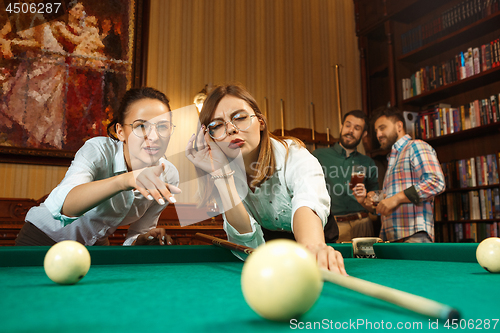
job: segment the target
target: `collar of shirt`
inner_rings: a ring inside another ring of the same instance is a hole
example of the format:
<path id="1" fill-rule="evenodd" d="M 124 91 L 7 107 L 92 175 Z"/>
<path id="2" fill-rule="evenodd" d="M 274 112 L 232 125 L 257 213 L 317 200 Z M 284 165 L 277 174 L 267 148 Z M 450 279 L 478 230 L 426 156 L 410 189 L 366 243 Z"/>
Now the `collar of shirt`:
<path id="1" fill-rule="evenodd" d="M 407 134 L 402 137 L 393 145 L 392 150 L 397 150 L 395 151 L 400 152 L 411 140 L 411 139 L 410 135 Z"/>
<path id="2" fill-rule="evenodd" d="M 127 172 L 127 167 L 124 155 L 124 149 L 123 142 L 120 141 L 117 145 L 117 152 L 114 157 L 113 164 L 113 171 L 115 175 Z"/>
<path id="3" fill-rule="evenodd" d="M 285 162 L 285 157 L 287 153 L 287 150 L 285 146 L 277 140 L 271 138 L 271 143 L 273 147 L 273 151 L 275 155 L 275 170 L 278 171 L 282 170 L 284 168 L 286 161 Z M 293 144 L 293 141 L 289 140 L 285 140 L 288 145 L 288 149 L 290 149 L 292 144 Z"/>
<path id="4" fill-rule="evenodd" d="M 344 157 L 344 158 L 348 158 L 352 156 L 352 157 L 357 155 L 355 154 L 358 154 L 357 148 L 348 156 L 347 157 L 346 149 L 343 147 L 337 142 L 332 148 L 332 149 L 340 155 Z"/>
<path id="5" fill-rule="evenodd" d="M 411 137 L 407 134 L 402 137 L 395 143 L 393 145 L 391 151 L 387 156 L 387 160 L 389 161 L 389 166 L 393 164 L 391 163 L 407 144 L 411 141 Z"/>

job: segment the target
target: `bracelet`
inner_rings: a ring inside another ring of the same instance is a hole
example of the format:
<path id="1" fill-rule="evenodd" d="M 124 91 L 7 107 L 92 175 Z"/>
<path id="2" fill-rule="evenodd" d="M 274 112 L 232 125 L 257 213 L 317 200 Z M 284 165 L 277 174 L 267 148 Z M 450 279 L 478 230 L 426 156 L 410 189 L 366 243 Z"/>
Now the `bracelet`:
<path id="1" fill-rule="evenodd" d="M 233 170 L 229 172 L 230 173 L 224 174 L 224 173 L 220 175 L 211 175 L 212 179 L 215 180 L 221 179 L 223 178 L 227 178 L 233 175 L 236 172 Z"/>

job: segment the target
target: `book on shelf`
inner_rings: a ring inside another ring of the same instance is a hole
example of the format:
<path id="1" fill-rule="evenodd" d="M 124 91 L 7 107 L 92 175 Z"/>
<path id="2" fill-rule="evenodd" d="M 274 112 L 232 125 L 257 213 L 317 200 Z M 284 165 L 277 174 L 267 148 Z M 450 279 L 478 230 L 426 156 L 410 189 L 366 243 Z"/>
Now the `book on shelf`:
<path id="1" fill-rule="evenodd" d="M 488 98 L 473 101 L 468 104 L 462 105 L 457 108 L 453 107 L 449 107 L 445 104 L 432 106 L 420 112 L 412 128 L 408 127 L 410 132 L 414 133 L 417 138 L 424 140 L 455 133 L 477 127 L 500 122 L 500 107 L 498 103 L 500 99 L 500 94 L 498 95 L 492 95 Z"/>
<path id="2" fill-rule="evenodd" d="M 499 48 L 499 44 L 498 39 L 490 42 L 491 46 L 491 50 L 492 52 L 491 56 L 492 60 L 492 68 L 498 67 L 500 65 Z"/>
<path id="3" fill-rule="evenodd" d="M 473 157 L 471 158 L 440 163 L 445 177 L 445 182 L 447 190 L 460 189 L 465 189 L 457 192 L 453 191 L 449 191 L 435 198 L 435 220 L 439 222 L 452 221 L 491 219 L 500 218 L 500 206 L 499 187 L 494 185 L 500 184 L 498 172 L 500 153 Z M 472 189 L 477 185 L 489 185 L 491 188 Z"/>
<path id="4" fill-rule="evenodd" d="M 483 72 L 500 66 L 500 39 L 495 40 L 477 47 L 470 47 L 466 50 L 457 54 L 454 58 L 443 61 L 438 64 L 430 65 L 420 68 L 408 78 L 403 78 L 401 82 L 403 90 L 403 99 L 407 99 L 438 88 L 479 74 Z M 409 86 L 413 89 L 408 88 Z"/>
<path id="5" fill-rule="evenodd" d="M 478 74 L 481 72 L 480 59 L 480 52 L 478 47 L 477 47 L 472 50 L 473 56 L 473 65 L 474 73 L 472 74 Z"/>
<path id="6" fill-rule="evenodd" d="M 493 202 L 492 189 L 486 189 L 486 198 L 485 196 L 486 205 L 487 219 L 493 219 L 496 214 L 494 211 L 494 207 L 495 209 Z"/>
<path id="7" fill-rule="evenodd" d="M 496 122 L 500 120 L 500 112 L 499 108 L 498 101 L 495 95 L 491 95 L 490 98 L 490 103 L 493 116 L 493 121 Z"/>
<path id="8" fill-rule="evenodd" d="M 476 170 L 476 166 L 475 159 L 476 158 L 472 157 L 468 159 L 468 167 L 470 167 L 470 173 L 468 173 L 469 177 L 470 188 L 471 187 L 476 187 L 478 183 L 477 184 Z"/>
<path id="9" fill-rule="evenodd" d="M 434 217 L 436 222 L 448 222 L 446 221 L 456 222 L 474 220 L 488 220 L 497 219 L 500 217 L 499 188 L 473 190 L 466 192 L 449 192 L 435 198 L 435 202 Z"/>
<path id="10" fill-rule="evenodd" d="M 492 55 L 491 49 L 491 45 L 492 44 L 488 43 L 486 44 L 485 45 L 485 70 L 488 70 L 492 68 L 492 60 L 491 53 Z"/>
<path id="11" fill-rule="evenodd" d="M 446 9 L 437 15 L 431 18 L 401 34 L 402 55 L 408 53 L 434 41 L 439 38 L 447 35 L 493 14 L 499 10 L 498 5 L 498 0 L 465 0 L 460 3 Z"/>
<path id="12" fill-rule="evenodd" d="M 479 190 L 480 205 L 481 219 L 486 220 L 484 219 L 488 219 L 487 204 L 486 205 L 485 191 L 483 190 Z"/>
<path id="13" fill-rule="evenodd" d="M 500 191 L 498 188 L 494 188 L 492 193 L 493 197 L 494 213 L 494 218 L 498 219 L 499 217 L 500 219 Z"/>
<path id="14" fill-rule="evenodd" d="M 435 242 L 480 242 L 485 239 L 491 237 L 498 237 L 500 233 L 499 229 L 500 227 L 500 222 L 466 222 L 462 223 L 439 223 L 435 224 Z"/>

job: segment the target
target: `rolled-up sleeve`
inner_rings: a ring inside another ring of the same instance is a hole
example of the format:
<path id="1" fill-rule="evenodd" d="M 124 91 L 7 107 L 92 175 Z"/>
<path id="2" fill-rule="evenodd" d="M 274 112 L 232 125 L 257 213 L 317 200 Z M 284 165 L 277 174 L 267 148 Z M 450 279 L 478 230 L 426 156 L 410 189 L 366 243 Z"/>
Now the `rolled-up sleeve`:
<path id="1" fill-rule="evenodd" d="M 416 139 L 412 144 L 412 152 L 410 155 L 412 157 L 411 164 L 418 178 L 419 182 L 413 186 L 421 202 L 431 199 L 445 190 L 445 178 L 435 152 L 431 146 L 424 142 Z"/>
<path id="2" fill-rule="evenodd" d="M 299 147 L 295 144 L 289 146 L 289 154 L 285 172 L 285 177 L 287 186 L 292 198 L 291 202 L 292 206 L 292 231 L 293 229 L 293 217 L 297 209 L 301 207 L 308 207 L 318 215 L 322 222 L 323 227 L 326 225 L 330 209 L 330 197 L 327 190 L 324 174 L 321 166 L 317 159 L 305 148 Z"/>
<path id="3" fill-rule="evenodd" d="M 253 248 L 256 248 L 261 245 L 265 243 L 264 236 L 261 227 L 254 217 L 249 214 L 252 231 L 244 234 L 239 233 L 235 228 L 228 223 L 226 219 L 225 214 L 223 214 L 223 221 L 224 219 L 223 227 L 227 235 L 229 241 L 235 243 Z"/>
<path id="4" fill-rule="evenodd" d="M 90 160 L 92 160 L 88 154 L 95 154 L 96 150 L 86 143 L 76 154 L 64 178 L 61 182 L 50 194 L 44 203 L 49 210 L 53 217 L 61 222 L 63 226 L 67 225 L 78 219 L 80 217 L 71 217 L 61 214 L 62 207 L 69 192 L 76 186 L 93 181 L 96 177 L 95 173 L 96 167 Z"/>

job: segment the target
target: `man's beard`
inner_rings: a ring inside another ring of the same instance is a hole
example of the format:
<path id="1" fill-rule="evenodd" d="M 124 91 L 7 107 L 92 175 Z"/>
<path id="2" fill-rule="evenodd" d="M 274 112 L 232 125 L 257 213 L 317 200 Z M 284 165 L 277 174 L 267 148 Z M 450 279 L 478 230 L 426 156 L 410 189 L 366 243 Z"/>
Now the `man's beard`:
<path id="1" fill-rule="evenodd" d="M 387 138 L 386 143 L 386 145 L 382 145 L 381 143 L 381 148 L 384 149 L 388 149 L 392 147 L 394 143 L 396 143 L 398 139 L 398 135 L 396 131 L 392 132 L 394 133 L 388 135 L 386 138 Z"/>
<path id="2" fill-rule="evenodd" d="M 340 144 L 346 149 L 355 149 L 357 147 L 361 140 L 361 138 L 355 141 L 351 144 L 346 143 L 344 138 L 345 138 L 346 135 L 342 135 L 340 138 Z"/>

